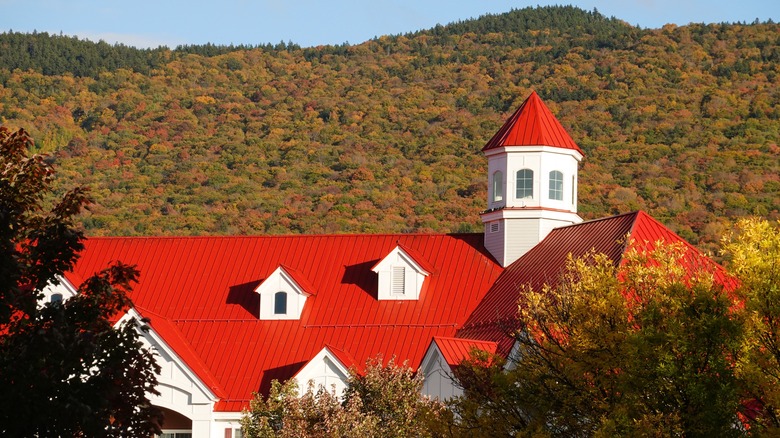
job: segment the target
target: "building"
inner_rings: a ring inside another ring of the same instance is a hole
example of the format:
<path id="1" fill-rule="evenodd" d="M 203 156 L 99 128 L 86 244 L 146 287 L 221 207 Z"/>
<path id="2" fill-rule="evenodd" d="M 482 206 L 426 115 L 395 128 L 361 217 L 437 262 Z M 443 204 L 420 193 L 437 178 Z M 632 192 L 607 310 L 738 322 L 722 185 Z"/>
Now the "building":
<path id="1" fill-rule="evenodd" d="M 309 381 L 340 392 L 349 369 L 379 354 L 420 370 L 425 376 L 425 393 L 447 399 L 460 391 L 450 378 L 452 369 L 475 348 L 506 355 L 512 350 L 518 283 L 537 286 L 558 276 L 569 253 L 580 255 L 593 248 L 619 260 L 630 244 L 648 245 L 659 240 L 682 240 L 645 213 L 637 212 L 583 223 L 577 214 L 577 167 L 584 153 L 534 92 L 482 149 L 488 160 L 488 208 L 480 215 L 486 229 L 481 234 L 419 234 L 90 238 L 73 271 L 66 274 L 62 284 L 45 292 L 47 299 L 67 299 L 86 278 L 117 260 L 136 265 L 142 274 L 132 296 L 135 307 L 122 317 L 148 318 L 150 331 L 142 333 L 145 345 L 157 353 L 162 370 L 159 376 L 159 394 L 151 400 L 166 412 L 165 433 L 197 437 L 234 437 L 243 410 L 255 392 L 267 392 L 272 380 L 296 379 L 304 388 Z"/>

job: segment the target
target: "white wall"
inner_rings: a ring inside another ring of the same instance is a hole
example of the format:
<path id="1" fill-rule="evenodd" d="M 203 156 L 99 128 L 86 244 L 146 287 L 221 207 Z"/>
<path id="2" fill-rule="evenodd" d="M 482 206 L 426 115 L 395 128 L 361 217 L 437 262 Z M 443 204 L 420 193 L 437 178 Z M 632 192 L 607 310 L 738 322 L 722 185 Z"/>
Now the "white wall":
<path id="1" fill-rule="evenodd" d="M 420 370 L 423 374 L 423 383 L 422 394 L 426 396 L 444 401 L 463 394 L 462 388 L 457 385 L 453 379 L 454 378 L 448 364 L 443 359 L 436 345 L 432 344 L 421 363 Z"/>

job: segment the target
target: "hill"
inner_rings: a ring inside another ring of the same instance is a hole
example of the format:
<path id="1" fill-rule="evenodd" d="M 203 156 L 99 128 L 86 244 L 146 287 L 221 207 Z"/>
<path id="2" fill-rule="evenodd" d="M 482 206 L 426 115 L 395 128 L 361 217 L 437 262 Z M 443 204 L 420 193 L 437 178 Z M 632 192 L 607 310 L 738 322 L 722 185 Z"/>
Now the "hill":
<path id="1" fill-rule="evenodd" d="M 0 33 L 0 124 L 25 128 L 35 136 L 37 150 L 54 155 L 62 188 L 82 183 L 92 187 L 96 202 L 83 221 L 89 235 L 480 231 L 478 214 L 486 204 L 485 160 L 478 151 L 531 90 L 536 90 L 586 153 L 580 176 L 580 212 L 585 219 L 642 208 L 703 249 L 710 249 L 736 218 L 751 215 L 780 218 L 780 26 L 773 23 L 692 25 L 649 30 L 572 7 L 525 8 L 404 35 L 385 36 L 360 44 L 301 49 L 292 43 L 251 47 L 195 46 L 141 50 L 44 34 Z"/>

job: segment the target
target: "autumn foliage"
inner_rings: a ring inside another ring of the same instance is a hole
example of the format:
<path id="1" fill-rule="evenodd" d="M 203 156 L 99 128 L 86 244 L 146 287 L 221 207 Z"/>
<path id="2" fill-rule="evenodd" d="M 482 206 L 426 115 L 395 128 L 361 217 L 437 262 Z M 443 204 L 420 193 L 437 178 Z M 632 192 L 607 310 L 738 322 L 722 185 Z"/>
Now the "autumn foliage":
<path id="1" fill-rule="evenodd" d="M 275 437 L 432 437 L 445 410 L 442 404 L 421 396 L 422 377 L 405 364 L 396 364 L 392 359 L 385 363 L 379 355 L 367 361 L 364 372 L 351 368 L 345 394 L 336 394 L 327 388 L 316 388 L 311 384 L 301 391 L 293 379 L 283 384 L 275 380 L 267 397 L 256 394 L 242 420 L 242 428 L 247 438 Z"/>
<path id="2" fill-rule="evenodd" d="M 0 34 L 0 123 L 29 127 L 38 151 L 52 153 L 61 169 L 57 188 L 81 183 L 93 187 L 94 207 L 80 219 L 90 235 L 117 235 L 479 231 L 478 213 L 486 207 L 485 160 L 478 152 L 509 115 L 535 89 L 587 155 L 580 172 L 579 208 L 584 219 L 643 209 L 695 244 L 714 252 L 719 238 L 736 219 L 754 214 L 774 219 L 780 210 L 780 146 L 780 43 L 777 23 L 694 24 L 647 30 L 573 7 L 524 8 L 403 35 L 383 36 L 360 44 L 303 48 L 290 44 L 237 47 L 194 46 L 138 51 L 47 35 Z"/>
<path id="3" fill-rule="evenodd" d="M 778 432 L 778 407 L 780 357 L 777 353 L 780 314 L 777 304 L 780 251 L 780 222 L 750 219 L 739 222 L 734 232 L 725 236 L 723 247 L 729 273 L 700 256 L 697 265 L 685 245 L 657 245 L 651 250 L 630 249 L 617 264 L 607 257 L 593 253 L 569 261 L 560 279 L 538 290 L 522 289 L 519 294 L 518 316 L 522 329 L 515 334 L 516 347 L 506 362 L 499 358 L 488 368 L 480 353 L 460 366 L 456 373 L 464 389 L 464 396 L 453 402 L 455 430 L 464 436 L 530 435 L 559 436 L 772 436 Z"/>

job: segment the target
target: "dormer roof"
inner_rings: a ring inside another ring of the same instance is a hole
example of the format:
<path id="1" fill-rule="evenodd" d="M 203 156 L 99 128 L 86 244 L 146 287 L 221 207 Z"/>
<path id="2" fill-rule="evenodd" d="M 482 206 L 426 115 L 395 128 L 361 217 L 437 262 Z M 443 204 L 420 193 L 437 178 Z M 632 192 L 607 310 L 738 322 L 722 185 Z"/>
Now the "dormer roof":
<path id="1" fill-rule="evenodd" d="M 342 365 L 348 369 L 354 368 L 359 374 L 363 374 L 364 370 L 364 366 L 359 361 L 355 360 L 353 356 L 348 352 L 342 349 L 332 346 L 334 345 L 326 344 L 325 346 L 339 361 Z"/>
<path id="2" fill-rule="evenodd" d="M 297 381 L 299 393 L 304 393 L 310 384 L 314 385 L 314 390 L 323 389 L 327 391 L 332 391 L 339 397 L 346 388 L 349 377 L 349 369 L 356 366 L 356 362 L 352 356 L 345 351 L 326 344 L 317 354 L 303 365 L 303 367 L 292 377 Z"/>
<path id="3" fill-rule="evenodd" d="M 316 294 L 315 289 L 311 282 L 299 271 L 285 264 L 281 264 L 280 269 L 284 270 L 298 287 L 305 295 L 311 296 Z"/>
<path id="4" fill-rule="evenodd" d="M 297 270 L 283 264 L 280 265 L 257 286 L 254 291 L 260 295 L 260 306 L 258 315 L 261 320 L 300 319 L 307 298 L 314 294 L 314 288 L 305 276 Z"/>
<path id="5" fill-rule="evenodd" d="M 400 253 L 405 261 L 406 260 L 418 272 L 426 276 L 431 274 L 433 271 L 432 265 L 426 261 L 419 252 L 399 242 L 395 249 L 378 262 L 371 268 L 373 272 L 378 272 L 384 264 L 393 264 L 393 256 Z"/>
<path id="6" fill-rule="evenodd" d="M 516 146 L 546 146 L 574 150 L 584 156 L 583 152 L 544 103 L 534 90 L 530 95 L 487 143 L 483 148 L 483 152 L 498 148 Z"/>

